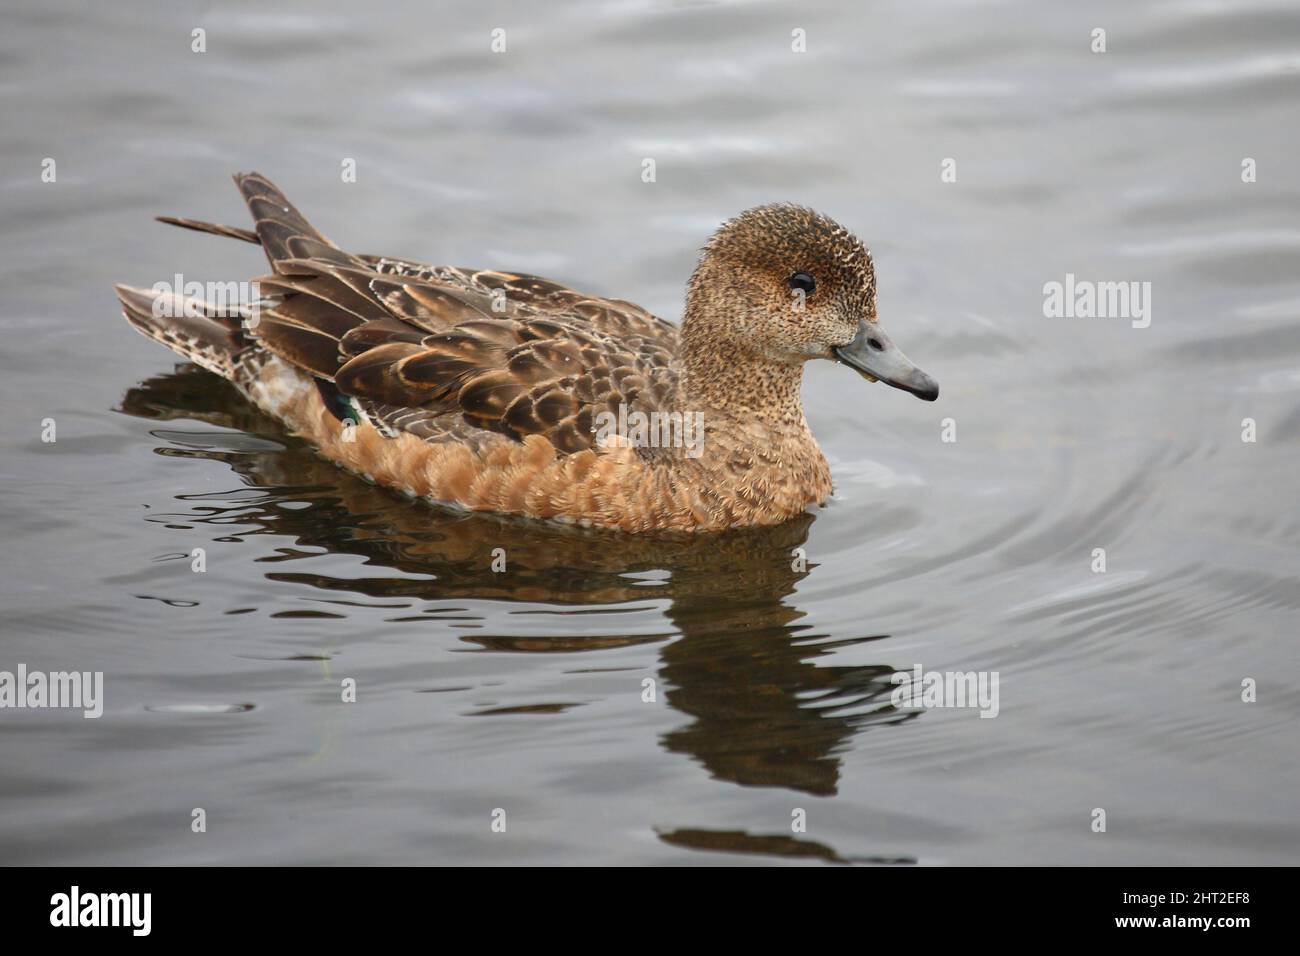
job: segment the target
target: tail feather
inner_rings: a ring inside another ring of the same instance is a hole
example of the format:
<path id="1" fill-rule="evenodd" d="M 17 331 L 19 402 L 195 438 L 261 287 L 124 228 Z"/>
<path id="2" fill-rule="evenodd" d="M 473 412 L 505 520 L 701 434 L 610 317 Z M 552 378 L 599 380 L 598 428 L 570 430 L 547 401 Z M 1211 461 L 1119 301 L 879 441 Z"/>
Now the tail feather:
<path id="1" fill-rule="evenodd" d="M 135 288 L 120 284 L 113 286 L 123 307 L 124 317 L 142 334 L 170 348 L 192 362 L 228 379 L 235 380 L 239 355 L 251 344 L 243 331 L 243 322 L 248 316 L 242 311 L 237 316 L 226 315 L 208 303 L 169 292 Z"/>
<path id="2" fill-rule="evenodd" d="M 255 232 L 242 228 L 179 217 L 157 216 L 156 221 L 188 229 L 242 240 L 254 244 L 260 244 L 261 241 Z"/>
<path id="3" fill-rule="evenodd" d="M 179 217 L 158 217 L 159 221 L 179 227 L 241 240 L 262 246 L 276 276 L 265 279 L 272 294 L 256 305 L 271 308 L 255 317 L 248 308 L 235 308 L 233 314 L 223 314 L 209 303 L 166 292 L 115 286 L 127 320 L 140 332 L 203 367 L 237 382 L 247 364 L 240 359 L 269 350 L 329 379 L 338 365 L 338 337 L 355 325 L 387 314 L 379 304 L 352 289 L 334 273 L 339 268 L 364 268 L 366 262 L 339 249 L 305 219 L 276 186 L 259 173 L 240 173 L 233 177 L 256 223 L 253 230 Z M 301 320 L 304 313 L 321 327 Z"/>
<path id="4" fill-rule="evenodd" d="M 244 198 L 255 221 L 255 232 L 266 253 L 272 267 L 277 273 L 285 274 L 285 260 L 304 258 L 304 254 L 341 264 L 360 265 L 360 259 L 342 251 L 310 224 L 275 185 L 259 173 L 236 173 L 234 180 Z"/>

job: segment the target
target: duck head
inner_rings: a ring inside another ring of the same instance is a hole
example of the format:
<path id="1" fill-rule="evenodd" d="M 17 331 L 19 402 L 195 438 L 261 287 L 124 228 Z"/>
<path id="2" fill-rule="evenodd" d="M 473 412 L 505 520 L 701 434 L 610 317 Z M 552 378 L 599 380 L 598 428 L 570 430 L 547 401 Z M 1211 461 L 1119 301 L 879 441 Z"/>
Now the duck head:
<path id="1" fill-rule="evenodd" d="M 706 245 L 688 291 L 684 333 L 698 347 L 707 338 L 711 348 L 776 363 L 799 366 L 811 359 L 828 359 L 848 365 L 870 381 L 880 381 L 930 402 L 938 398 L 938 383 L 909 360 L 880 325 L 876 310 L 876 283 L 871 255 L 859 239 L 838 223 L 805 207 L 781 203 L 752 208 L 721 226 Z"/>

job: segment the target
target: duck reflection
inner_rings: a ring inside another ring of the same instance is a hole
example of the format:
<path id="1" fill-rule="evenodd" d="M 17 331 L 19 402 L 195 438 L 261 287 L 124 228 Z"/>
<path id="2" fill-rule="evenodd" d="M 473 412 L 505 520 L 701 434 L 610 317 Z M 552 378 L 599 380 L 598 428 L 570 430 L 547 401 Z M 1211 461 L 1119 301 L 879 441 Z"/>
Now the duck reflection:
<path id="1" fill-rule="evenodd" d="M 681 829 L 657 834 L 663 843 L 690 850 L 820 860 L 828 863 L 845 864 L 857 863 L 877 865 L 897 865 L 916 864 L 917 858 L 909 856 L 842 856 L 832 848 L 817 841 L 782 835 L 751 834 L 745 831 L 726 831 L 691 829 Z"/>
<path id="2" fill-rule="evenodd" d="M 635 536 L 544 525 L 495 515 L 453 513 L 404 501 L 324 462 L 244 401 L 226 382 L 188 365 L 175 372 L 150 379 L 124 396 L 121 411 L 151 420 L 192 419 L 240 431 L 237 443 L 196 432 L 153 432 L 170 440 L 158 453 L 221 460 L 259 491 L 177 496 L 191 507 L 186 523 L 227 526 L 231 536 L 273 535 L 294 539 L 302 547 L 361 556 L 379 572 L 359 579 L 272 569 L 267 578 L 371 597 L 433 602 L 467 598 L 583 606 L 668 599 L 671 631 L 651 636 L 583 632 L 565 638 L 461 635 L 486 649 L 530 652 L 589 651 L 669 639 L 662 650 L 657 681 L 669 704 L 693 721 L 665 735 L 663 746 L 698 762 L 715 777 L 746 786 L 780 787 L 817 795 L 835 794 L 840 772 L 839 752 L 855 732 L 869 725 L 911 719 L 889 704 L 893 666 L 834 666 L 817 662 L 837 648 L 876 640 L 884 634 L 835 640 L 814 632 L 789 598 L 807 571 L 794 552 L 806 542 L 812 514 L 776 527 L 747 529 L 709 536 Z M 261 561 L 290 565 L 302 552 L 279 546 Z M 493 552 L 508 548 L 508 574 L 491 571 Z"/>

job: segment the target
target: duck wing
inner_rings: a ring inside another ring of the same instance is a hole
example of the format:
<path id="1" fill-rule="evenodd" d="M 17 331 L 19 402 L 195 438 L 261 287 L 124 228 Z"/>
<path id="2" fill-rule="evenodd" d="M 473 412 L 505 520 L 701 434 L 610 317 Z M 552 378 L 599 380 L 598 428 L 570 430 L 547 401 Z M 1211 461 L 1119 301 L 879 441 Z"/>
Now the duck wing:
<path id="1" fill-rule="evenodd" d="M 676 387 L 677 327 L 629 302 L 588 295 L 542 277 L 525 274 L 428 265 L 407 260 L 345 253 L 314 228 L 268 179 L 255 172 L 234 177 L 255 221 L 254 231 L 172 218 L 174 224 L 261 243 L 274 273 L 256 280 L 264 303 L 249 333 L 254 342 L 337 390 L 373 421 L 435 442 L 463 440 L 479 443 L 493 433 L 519 442 L 529 435 L 545 435 L 562 454 L 593 448 L 595 415 L 620 407 L 647 412 L 672 408 Z"/>

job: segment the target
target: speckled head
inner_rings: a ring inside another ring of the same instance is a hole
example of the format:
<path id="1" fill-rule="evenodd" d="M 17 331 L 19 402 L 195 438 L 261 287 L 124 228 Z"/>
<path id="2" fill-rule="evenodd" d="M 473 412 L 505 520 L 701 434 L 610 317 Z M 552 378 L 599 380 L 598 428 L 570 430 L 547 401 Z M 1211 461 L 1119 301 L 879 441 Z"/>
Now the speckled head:
<path id="1" fill-rule="evenodd" d="M 938 384 L 908 361 L 880 327 L 876 310 L 876 279 L 871 254 L 857 237 L 832 219 L 799 205 L 780 203 L 751 208 L 721 226 L 706 245 L 688 290 L 685 329 L 688 348 L 717 348 L 753 355 L 775 363 L 800 364 L 814 357 L 841 361 L 872 381 L 880 380 L 930 401 L 938 397 Z"/>

